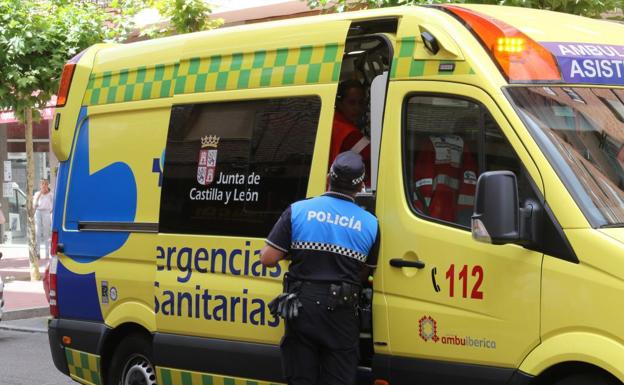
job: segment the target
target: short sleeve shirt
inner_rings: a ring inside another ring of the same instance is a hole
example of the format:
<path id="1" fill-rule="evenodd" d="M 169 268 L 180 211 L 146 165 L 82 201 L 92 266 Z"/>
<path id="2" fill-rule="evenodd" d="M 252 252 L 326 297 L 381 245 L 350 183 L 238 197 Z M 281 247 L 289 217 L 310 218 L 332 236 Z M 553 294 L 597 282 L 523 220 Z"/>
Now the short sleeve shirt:
<path id="1" fill-rule="evenodd" d="M 359 272 L 364 264 L 374 268 L 377 262 L 379 242 L 379 227 L 376 217 L 358 206 L 351 197 L 339 193 L 329 192 L 319 197 L 297 202 L 290 206 L 284 211 L 267 238 L 266 243 L 286 253 L 291 261 L 289 275 L 295 279 L 324 282 L 344 282 L 359 283 Z"/>

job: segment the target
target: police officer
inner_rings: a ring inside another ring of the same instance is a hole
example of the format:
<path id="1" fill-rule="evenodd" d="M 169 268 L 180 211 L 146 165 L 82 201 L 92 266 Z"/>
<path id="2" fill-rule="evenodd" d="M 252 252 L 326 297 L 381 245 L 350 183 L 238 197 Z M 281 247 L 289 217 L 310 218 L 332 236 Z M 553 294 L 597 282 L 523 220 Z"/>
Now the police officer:
<path id="1" fill-rule="evenodd" d="M 285 334 L 281 342 L 282 362 L 285 375 L 290 385 L 341 384 L 351 385 L 355 383 L 359 352 L 359 321 L 357 313 L 357 306 L 362 280 L 376 264 L 379 239 L 378 223 L 376 217 L 355 204 L 354 197 L 363 187 L 365 168 L 361 156 L 354 152 L 348 151 L 338 155 L 331 167 L 329 175 L 329 191 L 318 197 L 296 202 L 284 211 L 268 236 L 260 257 L 263 265 L 271 267 L 286 257 L 292 261 L 284 280 L 284 292 L 269 305 L 273 313 L 281 315 L 286 321 Z"/>

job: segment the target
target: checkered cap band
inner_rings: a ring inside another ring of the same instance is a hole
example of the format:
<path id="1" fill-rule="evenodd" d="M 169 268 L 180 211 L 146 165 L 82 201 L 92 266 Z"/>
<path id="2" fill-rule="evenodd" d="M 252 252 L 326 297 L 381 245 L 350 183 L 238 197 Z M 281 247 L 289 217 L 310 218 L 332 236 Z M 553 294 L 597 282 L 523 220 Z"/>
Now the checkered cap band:
<path id="1" fill-rule="evenodd" d="M 352 180 L 352 183 L 354 186 L 359 184 L 363 182 L 365 178 L 365 174 L 364 172 L 361 176 L 356 178 Z"/>
<path id="2" fill-rule="evenodd" d="M 365 172 L 360 175 L 360 176 L 355 178 L 350 181 L 351 185 L 356 186 L 363 182 L 365 178 Z M 332 180 L 335 181 L 342 181 L 339 176 L 334 170 L 333 165 L 330 169 L 329 174 Z"/>
<path id="3" fill-rule="evenodd" d="M 331 244 L 324 243 L 318 242 L 313 242 L 297 241 L 292 243 L 291 244 L 291 249 L 303 250 L 324 251 L 333 253 L 348 257 L 359 261 L 365 264 L 367 257 L 367 255 L 361 253 L 347 248 Z"/>

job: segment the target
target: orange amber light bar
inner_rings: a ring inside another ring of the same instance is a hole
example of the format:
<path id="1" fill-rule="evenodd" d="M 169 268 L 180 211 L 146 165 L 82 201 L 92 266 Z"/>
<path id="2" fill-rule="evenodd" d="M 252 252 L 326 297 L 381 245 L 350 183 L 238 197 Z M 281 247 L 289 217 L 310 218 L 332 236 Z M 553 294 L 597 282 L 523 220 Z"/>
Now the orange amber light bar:
<path id="1" fill-rule="evenodd" d="M 463 7 L 451 5 L 442 5 L 441 7 L 447 10 L 461 21 L 478 37 L 489 52 L 506 78 L 511 83 L 516 82 L 520 83 L 546 81 L 561 81 L 561 74 L 555 59 L 547 49 L 516 28 L 500 20 Z"/>

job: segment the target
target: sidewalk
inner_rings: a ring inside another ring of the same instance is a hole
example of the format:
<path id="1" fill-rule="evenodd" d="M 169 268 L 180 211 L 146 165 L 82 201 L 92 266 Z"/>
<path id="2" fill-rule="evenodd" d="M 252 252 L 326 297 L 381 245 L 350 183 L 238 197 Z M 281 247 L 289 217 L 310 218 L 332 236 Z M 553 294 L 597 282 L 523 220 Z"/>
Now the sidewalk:
<path id="1" fill-rule="evenodd" d="M 0 322 L 0 326 L 5 321 L 28 318 L 45 316 L 49 314 L 49 306 L 44 293 L 42 281 L 31 282 L 27 247 L 23 245 L 0 245 L 0 250 L 3 254 L 3 257 L 0 261 L 0 275 L 4 282 L 4 299 L 5 303 L 3 320 Z M 48 260 L 39 260 L 41 276 L 43 276 Z"/>

